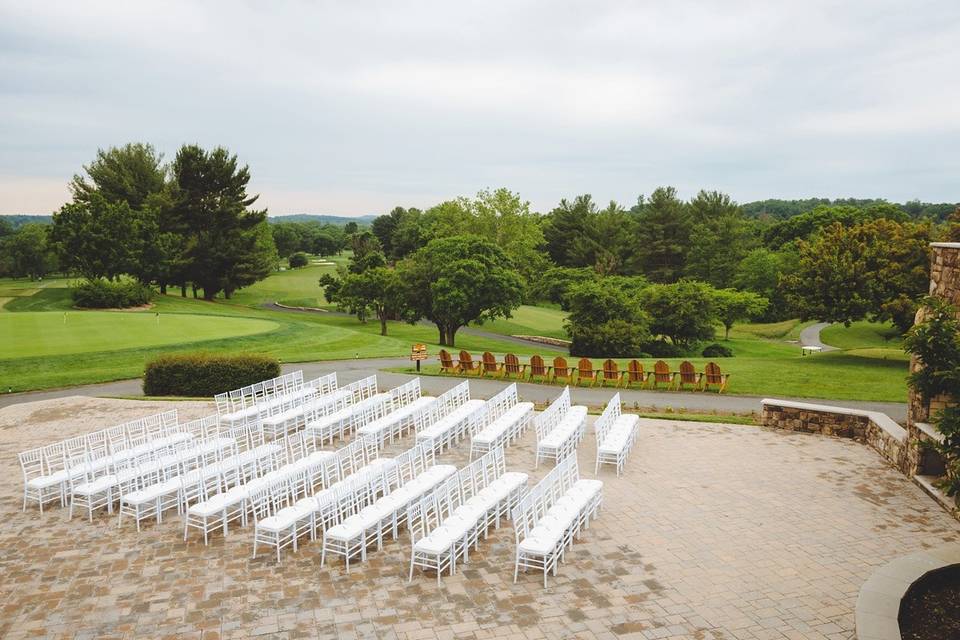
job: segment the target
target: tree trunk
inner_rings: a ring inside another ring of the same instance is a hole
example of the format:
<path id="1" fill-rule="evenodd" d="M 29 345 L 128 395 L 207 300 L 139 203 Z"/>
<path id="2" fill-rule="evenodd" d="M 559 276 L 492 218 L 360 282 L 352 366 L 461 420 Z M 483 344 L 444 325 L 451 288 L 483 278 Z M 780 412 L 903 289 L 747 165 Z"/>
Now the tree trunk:
<path id="1" fill-rule="evenodd" d="M 725 325 L 725 335 L 724 339 L 725 341 L 729 340 L 729 334 L 731 326 Z"/>
<path id="2" fill-rule="evenodd" d="M 191 283 L 192 292 L 193 296 L 194 299 L 198 298 L 198 288 L 196 284 L 195 283 Z"/>
<path id="3" fill-rule="evenodd" d="M 167 285 L 165 282 L 161 282 L 160 285 L 160 291 L 161 295 L 166 295 L 167 293 Z"/>
<path id="4" fill-rule="evenodd" d="M 181 291 L 181 297 L 186 298 L 187 296 L 187 292 L 186 285 L 185 283 L 180 285 Z"/>
<path id="5" fill-rule="evenodd" d="M 439 333 L 439 344 L 442 346 L 447 346 L 446 335 L 445 327 L 439 323 L 435 323 L 438 329 Z"/>
<path id="6" fill-rule="evenodd" d="M 457 331 L 459 327 L 451 326 L 447 328 L 448 338 L 448 346 L 455 347 L 455 336 Z"/>
<path id="7" fill-rule="evenodd" d="M 381 330 L 380 336 L 387 336 L 387 321 L 386 314 L 382 311 L 379 315 Z"/>

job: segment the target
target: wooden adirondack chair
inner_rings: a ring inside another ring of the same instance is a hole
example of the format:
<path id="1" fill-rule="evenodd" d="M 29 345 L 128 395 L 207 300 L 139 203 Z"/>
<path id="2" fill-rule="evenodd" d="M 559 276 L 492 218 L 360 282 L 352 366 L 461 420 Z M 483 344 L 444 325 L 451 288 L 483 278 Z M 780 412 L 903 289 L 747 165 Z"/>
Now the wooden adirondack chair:
<path id="1" fill-rule="evenodd" d="M 459 365 L 455 364 L 451 355 L 444 349 L 439 350 L 440 368 L 440 372 L 454 374 L 458 373 L 459 369 Z"/>
<path id="2" fill-rule="evenodd" d="M 559 379 L 564 380 L 569 384 L 574 384 L 574 368 L 569 367 L 565 358 L 559 356 L 554 358 L 553 363 L 553 368 L 552 381 L 555 382 Z"/>
<path id="3" fill-rule="evenodd" d="M 488 351 L 483 353 L 482 358 L 482 375 L 499 376 L 502 372 L 502 368 L 500 363 L 498 363 L 495 357 L 491 352 Z"/>
<path id="4" fill-rule="evenodd" d="M 461 374 L 474 374 L 479 376 L 482 371 L 481 363 L 473 361 L 471 355 L 466 350 L 461 350 L 459 354 L 459 369 Z"/>
<path id="5" fill-rule="evenodd" d="M 551 368 L 549 365 L 545 365 L 543 358 L 539 355 L 534 355 L 530 357 L 528 380 L 533 381 L 535 377 L 538 377 L 544 381 L 548 381 Z"/>
<path id="6" fill-rule="evenodd" d="M 639 383 L 641 389 L 646 385 L 649 374 L 644 373 L 643 365 L 637 360 L 635 359 L 628 362 L 627 369 L 624 373 L 623 382 L 623 386 L 629 388 L 631 384 Z"/>
<path id="7" fill-rule="evenodd" d="M 587 358 L 581 358 L 578 363 L 577 378 L 577 385 L 579 386 L 581 381 L 589 380 L 591 388 L 598 379 L 598 370 L 594 369 L 591 360 Z"/>
<path id="8" fill-rule="evenodd" d="M 619 387 L 623 379 L 623 373 L 619 371 L 617 363 L 611 359 L 607 359 L 603 364 L 601 383 L 602 387 L 612 383 L 614 387 Z"/>
<path id="9" fill-rule="evenodd" d="M 710 362 L 706 364 L 703 379 L 703 390 L 707 390 L 711 386 L 718 386 L 718 393 L 722 393 L 726 386 L 730 374 L 726 374 L 722 373 L 720 368 L 715 362 Z"/>
<path id="10" fill-rule="evenodd" d="M 679 375 L 676 382 L 676 388 L 681 391 L 684 387 L 689 385 L 694 391 L 699 389 L 702 376 L 701 372 L 697 372 L 693 364 L 688 361 L 683 361 L 679 367 Z"/>
<path id="11" fill-rule="evenodd" d="M 677 373 L 671 371 L 669 365 L 665 362 L 660 360 L 655 363 L 652 378 L 653 387 L 657 388 L 661 383 L 666 384 L 668 389 L 672 388 Z"/>
<path id="12" fill-rule="evenodd" d="M 522 379 L 526 369 L 526 365 L 521 365 L 518 358 L 515 354 L 508 353 L 504 357 L 503 373 L 504 377 Z"/>

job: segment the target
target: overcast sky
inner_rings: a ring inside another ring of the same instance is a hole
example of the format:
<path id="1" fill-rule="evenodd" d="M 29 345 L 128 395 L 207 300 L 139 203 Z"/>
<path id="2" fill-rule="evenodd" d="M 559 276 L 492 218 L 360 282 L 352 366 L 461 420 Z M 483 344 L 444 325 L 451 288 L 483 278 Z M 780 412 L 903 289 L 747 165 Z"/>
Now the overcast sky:
<path id="1" fill-rule="evenodd" d="M 49 213 L 67 200 L 66 181 L 102 147 L 137 141 L 151 142 L 170 159 L 182 142 L 227 146 L 252 168 L 252 189 L 273 214 L 304 212 L 355 215 L 384 212 L 396 205 L 424 207 L 487 187 L 508 186 L 545 213 L 561 198 L 583 193 L 627 204 L 660 185 L 674 185 L 687 198 L 700 188 L 721 189 L 741 202 L 770 197 L 878 197 L 952 202 L 960 199 L 960 1 L 789 2 L 362 2 L 33 2 L 0 0 L 0 213 Z"/>

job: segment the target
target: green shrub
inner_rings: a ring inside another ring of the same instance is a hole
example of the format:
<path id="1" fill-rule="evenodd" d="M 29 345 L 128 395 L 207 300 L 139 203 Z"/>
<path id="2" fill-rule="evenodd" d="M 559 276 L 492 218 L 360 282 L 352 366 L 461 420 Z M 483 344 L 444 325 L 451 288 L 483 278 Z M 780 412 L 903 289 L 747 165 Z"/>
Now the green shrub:
<path id="1" fill-rule="evenodd" d="M 248 354 L 232 355 L 199 353 L 160 356 L 147 364 L 144 375 L 143 390 L 145 395 L 154 396 L 170 395 L 196 397 L 211 396 L 279 376 L 281 372 L 278 360 L 269 356 Z"/>
<path id="2" fill-rule="evenodd" d="M 296 252 L 290 256 L 288 260 L 290 268 L 298 268 L 307 266 L 309 263 L 309 259 L 306 253 L 302 252 Z"/>
<path id="3" fill-rule="evenodd" d="M 568 330 L 571 336 L 570 354 L 579 357 L 642 357 L 643 340 L 648 337 L 644 326 L 640 326 L 621 320 L 611 320 L 605 323 L 594 325 L 569 325 Z"/>
<path id="4" fill-rule="evenodd" d="M 716 343 L 714 343 L 704 348 L 701 355 L 707 358 L 733 357 L 734 353 L 729 347 Z"/>
<path id="5" fill-rule="evenodd" d="M 661 339 L 662 340 L 654 340 L 646 342 L 643 346 L 643 351 L 652 357 L 659 358 L 676 358 L 686 355 L 685 351 L 679 346 Z"/>
<path id="6" fill-rule="evenodd" d="M 153 290 L 147 286 L 132 280 L 115 282 L 102 279 L 95 279 L 85 281 L 74 285 L 71 290 L 71 295 L 75 306 L 82 308 L 127 308 L 140 306 L 149 303 L 153 296 Z"/>

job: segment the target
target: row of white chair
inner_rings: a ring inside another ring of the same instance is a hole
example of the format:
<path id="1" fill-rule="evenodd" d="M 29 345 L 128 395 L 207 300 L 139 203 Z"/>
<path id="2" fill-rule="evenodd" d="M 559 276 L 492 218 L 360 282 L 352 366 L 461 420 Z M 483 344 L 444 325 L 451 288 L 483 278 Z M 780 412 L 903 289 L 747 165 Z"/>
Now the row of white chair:
<path id="1" fill-rule="evenodd" d="M 438 402 L 436 397 L 422 395 L 419 377 L 392 390 L 389 404 L 378 408 L 371 408 L 369 412 L 360 417 L 361 424 L 356 425 L 355 430 L 358 437 L 373 442 L 379 447 L 383 447 L 387 441 L 392 442 L 406 433 L 415 429 L 422 413 Z"/>
<path id="2" fill-rule="evenodd" d="M 338 388 L 336 373 L 331 373 L 306 382 L 298 389 L 279 395 L 272 396 L 246 408 L 229 414 L 221 415 L 221 421 L 228 426 L 252 424 L 262 426 L 265 420 L 278 416 L 296 414 L 300 407 L 312 402 L 316 397 L 334 393 Z"/>
<path id="3" fill-rule="evenodd" d="M 612 464 L 616 466 L 617 476 L 621 474 L 628 454 L 633 447 L 639 434 L 639 417 L 634 414 L 622 414 L 620 395 L 618 391 L 609 401 L 600 417 L 594 423 L 597 444 L 595 474 L 598 473 L 601 464 Z"/>
<path id="4" fill-rule="evenodd" d="M 215 395 L 214 400 L 216 404 L 218 413 L 221 417 L 241 411 L 275 396 L 281 396 L 299 390 L 303 388 L 303 370 L 297 370 L 277 377 L 265 380 L 237 389 Z"/>
<path id="5" fill-rule="evenodd" d="M 368 548 L 375 542 L 378 550 L 382 548 L 384 536 L 388 530 L 396 540 L 399 529 L 406 521 L 407 507 L 457 472 L 453 465 L 435 465 L 434 449 L 418 444 L 397 458 L 396 472 L 392 478 L 385 478 L 382 492 L 379 496 L 372 492 L 356 492 L 350 486 L 343 489 L 347 494 L 338 501 L 341 511 L 338 515 L 338 523 L 324 530 L 321 560 L 322 567 L 328 554 L 344 557 L 348 573 L 351 558 L 359 555 L 361 561 L 365 561 Z"/>
<path id="6" fill-rule="evenodd" d="M 499 447 L 507 447 L 524 433 L 532 421 L 534 404 L 530 402 L 519 402 L 516 383 L 514 383 L 488 400 L 483 407 L 472 416 L 470 425 L 471 441 L 470 459 Z"/>
<path id="7" fill-rule="evenodd" d="M 416 442 L 433 448 L 439 453 L 457 443 L 469 433 L 472 416 L 484 406 L 484 401 L 470 398 L 469 382 L 464 381 L 437 397 L 436 401 L 418 415 L 416 425 Z"/>
<path id="8" fill-rule="evenodd" d="M 339 522 L 346 505 L 361 499 L 361 496 L 376 496 L 381 494 L 395 473 L 397 459 L 379 459 L 379 450 L 374 443 L 357 440 L 335 452 L 321 477 L 322 490 L 316 491 L 308 490 L 303 498 L 294 490 L 284 493 L 263 491 L 252 497 L 256 519 L 253 554 L 255 558 L 259 544 L 275 547 L 278 561 L 282 548 L 292 545 L 296 551 L 299 538 L 308 532 L 312 541 L 316 538 L 318 529 L 325 531 Z"/>
<path id="9" fill-rule="evenodd" d="M 330 374 L 322 383 L 318 383 L 316 395 L 305 397 L 296 402 L 290 404 L 277 413 L 263 417 L 261 421 L 266 437 L 273 439 L 285 436 L 303 427 L 309 422 L 338 410 L 357 400 L 371 396 L 377 392 L 376 376 L 370 376 L 341 388 L 337 386 L 336 374 Z"/>
<path id="10" fill-rule="evenodd" d="M 411 533 L 412 544 L 410 568 L 408 580 L 412 580 L 414 567 L 436 570 L 438 584 L 445 569 L 454 574 L 458 557 L 468 563 L 470 546 L 478 546 L 481 533 L 485 537 L 491 525 L 499 528 L 501 518 L 509 516 L 511 508 L 516 506 L 526 486 L 528 475 L 523 473 L 505 471 L 504 447 L 497 447 L 468 465 L 442 483 L 436 490 L 428 493 L 408 507 L 407 519 Z"/>
<path id="11" fill-rule="evenodd" d="M 535 418 L 534 422 L 537 438 L 537 446 L 535 468 L 539 466 L 540 459 L 559 461 L 575 453 L 577 444 L 581 441 L 585 433 L 587 408 L 579 405 L 571 406 L 569 386 L 565 388 L 560 396 L 544 411 Z"/>
<path id="12" fill-rule="evenodd" d="M 545 588 L 547 584 L 547 575 L 551 571 L 556 575 L 558 562 L 562 560 L 566 549 L 596 515 L 602 504 L 602 482 L 598 480 L 579 479 L 578 458 L 574 455 L 565 458 L 521 500 L 511 514 L 516 540 L 516 551 L 514 579 L 516 583 L 521 566 L 525 570 L 531 568 L 542 570 Z"/>
<path id="13" fill-rule="evenodd" d="M 131 421 L 84 435 L 74 437 L 19 453 L 19 457 L 24 483 L 23 508 L 24 512 L 28 502 L 37 502 L 41 512 L 45 504 L 59 499 L 62 506 L 66 506 L 70 479 L 84 475 L 93 467 L 108 466 L 111 462 L 133 457 L 179 440 L 206 434 L 188 432 L 185 425 L 179 424 L 176 409 Z"/>

